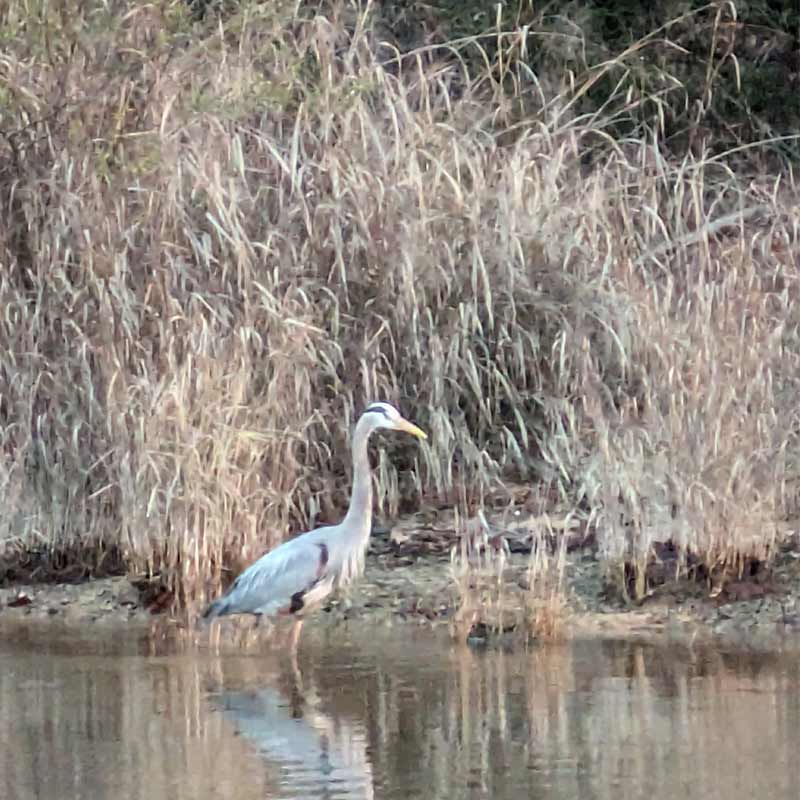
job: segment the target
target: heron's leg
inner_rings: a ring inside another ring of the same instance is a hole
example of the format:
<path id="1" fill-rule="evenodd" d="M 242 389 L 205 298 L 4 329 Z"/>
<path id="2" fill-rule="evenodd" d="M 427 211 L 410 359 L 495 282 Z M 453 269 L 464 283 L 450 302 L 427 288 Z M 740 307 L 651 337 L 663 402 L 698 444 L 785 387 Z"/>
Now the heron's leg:
<path id="1" fill-rule="evenodd" d="M 302 697 L 303 689 L 302 679 L 297 661 L 297 652 L 300 633 L 303 623 L 303 619 L 296 619 L 290 632 L 288 643 L 288 653 L 290 665 L 293 675 L 295 688 L 299 693 Z"/>
<path id="2" fill-rule="evenodd" d="M 300 634 L 304 620 L 301 618 L 297 618 L 290 633 L 289 646 L 290 653 L 294 656 L 296 655 Z"/>
<path id="3" fill-rule="evenodd" d="M 262 628 L 263 616 L 260 614 L 253 614 L 253 621 L 246 631 L 246 638 L 248 645 L 253 645 L 254 642 L 258 641 Z"/>
<path id="4" fill-rule="evenodd" d="M 288 657 L 291 679 L 291 685 L 292 705 L 294 713 L 298 716 L 302 716 L 302 707 L 305 699 L 304 684 L 302 676 L 297 659 L 297 650 L 293 649 L 289 652 Z"/>

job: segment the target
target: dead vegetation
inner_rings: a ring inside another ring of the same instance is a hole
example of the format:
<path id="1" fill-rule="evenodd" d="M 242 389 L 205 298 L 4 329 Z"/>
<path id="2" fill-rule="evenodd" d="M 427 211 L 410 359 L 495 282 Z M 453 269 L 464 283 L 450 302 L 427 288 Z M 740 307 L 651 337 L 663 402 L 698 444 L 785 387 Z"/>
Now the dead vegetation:
<path id="1" fill-rule="evenodd" d="M 484 642 L 501 641 L 510 633 L 516 638 L 554 641 L 562 638 L 569 613 L 566 592 L 566 560 L 571 527 L 569 518 L 564 525 L 552 520 L 546 513 L 534 518 L 528 517 L 524 523 L 529 535 L 523 545 L 529 552 L 527 567 L 521 575 L 517 565 L 513 569 L 509 566 L 510 540 L 514 526 L 501 516 L 493 526 L 480 510 L 476 516 L 461 522 L 456 514 L 457 544 L 451 550 L 451 572 L 455 594 L 450 629 L 454 638 Z"/>
<path id="2" fill-rule="evenodd" d="M 468 75 L 454 50 L 443 61 L 424 48 L 387 64 L 376 57 L 370 5 L 334 4 L 328 15 L 294 16 L 294 3 L 243 4 L 221 22 L 191 23 L 180 1 L 100 3 L 11 1 L 1 13 L 0 102 L 0 554 L 7 565 L 21 553 L 71 553 L 93 565 L 112 547 L 130 572 L 160 575 L 180 606 L 200 601 L 215 584 L 291 532 L 337 516 L 345 500 L 349 428 L 368 398 L 392 399 L 432 434 L 424 448 L 381 454 L 376 475 L 380 507 L 389 516 L 426 498 L 475 509 L 506 480 L 550 486 L 555 503 L 584 517 L 622 591 L 642 596 L 654 543 L 670 539 L 679 548 L 678 574 L 690 554 L 705 565 L 707 581 L 722 582 L 750 560 L 768 561 L 796 504 L 798 355 L 798 193 L 793 176 L 738 167 L 737 154 L 667 156 L 656 123 L 619 142 L 607 134 L 604 114 L 578 116 L 572 100 L 595 80 L 539 79 L 521 66 L 525 31 L 508 31 L 483 76 Z M 559 571 L 537 561 L 532 584 L 555 598 Z M 608 108 L 629 89 L 622 79 Z"/>

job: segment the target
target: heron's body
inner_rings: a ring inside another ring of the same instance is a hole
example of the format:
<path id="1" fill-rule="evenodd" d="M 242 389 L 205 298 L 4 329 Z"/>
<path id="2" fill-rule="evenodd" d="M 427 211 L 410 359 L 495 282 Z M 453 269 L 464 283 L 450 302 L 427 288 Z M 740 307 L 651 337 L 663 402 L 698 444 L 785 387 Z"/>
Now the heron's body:
<path id="1" fill-rule="evenodd" d="M 364 555 L 368 541 L 368 535 L 363 537 L 363 545 L 347 559 L 332 560 L 329 544 L 331 537 L 342 536 L 338 525 L 322 527 L 300 535 L 286 542 L 258 559 L 237 578 L 227 594 L 211 604 L 204 616 L 211 617 L 232 614 L 249 614 L 271 616 L 290 614 L 300 615 L 323 601 L 334 589 L 347 584 L 363 571 Z"/>
<path id="2" fill-rule="evenodd" d="M 426 435 L 418 428 L 404 419 L 391 405 L 376 403 L 369 406 L 357 423 L 353 438 L 353 486 L 349 509 L 341 523 L 312 530 L 285 542 L 256 561 L 239 576 L 226 594 L 210 604 L 203 617 L 215 617 L 233 614 L 251 614 L 259 616 L 293 615 L 300 617 L 317 607 L 333 591 L 348 584 L 363 573 L 365 555 L 371 529 L 372 507 L 372 490 L 367 445 L 370 434 L 378 428 L 402 430 L 424 439 Z"/>

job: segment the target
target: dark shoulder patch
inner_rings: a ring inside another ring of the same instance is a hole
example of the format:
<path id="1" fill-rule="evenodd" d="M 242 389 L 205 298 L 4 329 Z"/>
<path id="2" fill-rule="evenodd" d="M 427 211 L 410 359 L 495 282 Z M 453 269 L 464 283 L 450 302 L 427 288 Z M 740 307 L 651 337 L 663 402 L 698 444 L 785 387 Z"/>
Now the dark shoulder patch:
<path id="1" fill-rule="evenodd" d="M 304 606 L 304 597 L 305 593 L 303 590 L 292 595 L 289 607 L 289 613 L 296 613 L 301 610 Z"/>

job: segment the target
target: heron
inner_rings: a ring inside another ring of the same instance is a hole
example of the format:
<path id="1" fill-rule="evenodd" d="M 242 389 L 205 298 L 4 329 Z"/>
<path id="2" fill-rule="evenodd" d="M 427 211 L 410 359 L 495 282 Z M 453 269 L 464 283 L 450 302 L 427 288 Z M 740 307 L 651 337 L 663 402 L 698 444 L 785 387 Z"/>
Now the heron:
<path id="1" fill-rule="evenodd" d="M 395 407 L 385 402 L 374 402 L 367 407 L 356 424 L 352 439 L 353 481 L 348 511 L 340 523 L 311 530 L 286 541 L 257 560 L 240 574 L 226 593 L 211 603 L 203 613 L 203 618 L 208 619 L 230 615 L 253 615 L 258 618 L 294 616 L 295 622 L 290 641 L 290 651 L 295 652 L 304 617 L 319 606 L 334 590 L 347 586 L 363 573 L 365 556 L 371 531 L 372 513 L 372 481 L 367 446 L 370 435 L 379 428 L 406 432 L 422 440 L 428 438 L 424 431 L 403 417 Z"/>

